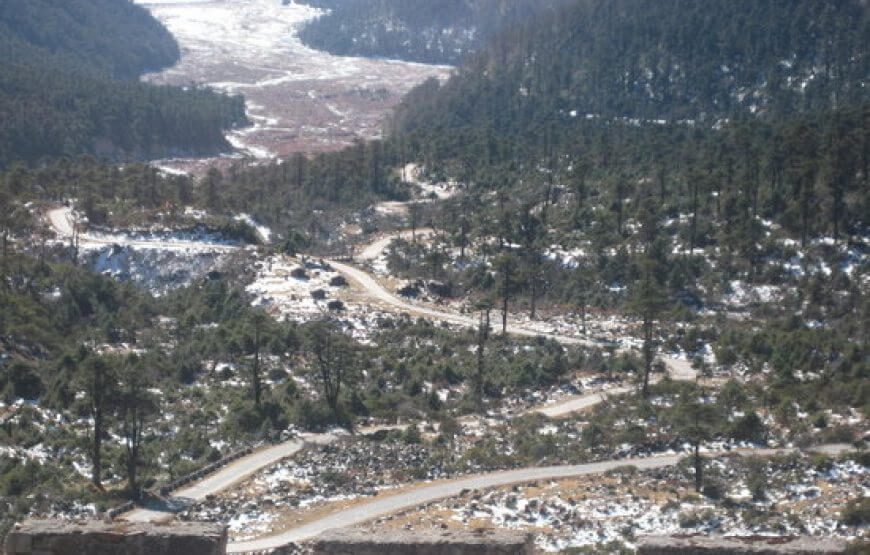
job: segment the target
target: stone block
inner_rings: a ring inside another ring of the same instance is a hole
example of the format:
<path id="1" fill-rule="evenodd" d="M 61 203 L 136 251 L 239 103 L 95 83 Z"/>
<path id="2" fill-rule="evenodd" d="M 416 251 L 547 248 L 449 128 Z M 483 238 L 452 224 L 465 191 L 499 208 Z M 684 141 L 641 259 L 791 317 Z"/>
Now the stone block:
<path id="1" fill-rule="evenodd" d="M 849 544 L 843 540 L 832 538 L 824 538 L 804 536 L 789 537 L 750 536 L 746 537 L 674 535 L 672 536 L 647 536 L 639 538 L 637 555 L 669 555 L 673 554 L 692 555 L 832 555 L 845 553 Z"/>
<path id="2" fill-rule="evenodd" d="M 327 531 L 313 542 L 313 552 L 317 555 L 531 555 L 534 550 L 532 535 L 520 531 L 502 530 L 452 531 L 442 530 L 398 530 L 356 529 L 351 528 Z"/>

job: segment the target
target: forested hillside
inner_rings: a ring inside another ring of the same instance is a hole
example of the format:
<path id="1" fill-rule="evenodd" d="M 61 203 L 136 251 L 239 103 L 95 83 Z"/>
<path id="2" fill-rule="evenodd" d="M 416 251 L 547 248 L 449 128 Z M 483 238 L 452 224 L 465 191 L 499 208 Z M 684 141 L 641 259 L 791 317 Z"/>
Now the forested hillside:
<path id="1" fill-rule="evenodd" d="M 17 160 L 32 163 L 43 159 L 91 153 L 115 159 L 156 157 L 172 153 L 207 153 L 227 148 L 222 129 L 245 120 L 242 99 L 225 97 L 208 91 L 152 86 L 138 82 L 140 73 L 168 66 L 179 58 L 178 47 L 171 35 L 142 8 L 131 3 L 106 0 L 84 0 L 59 3 L 44 1 L 10 0 L 0 5 L 0 167 Z"/>
<path id="2" fill-rule="evenodd" d="M 447 258 L 435 274 L 458 290 L 515 300 L 531 310 L 540 302 L 578 304 L 581 311 L 620 307 L 643 315 L 679 305 L 696 309 L 741 296 L 746 291 L 776 291 L 775 299 L 793 298 L 796 307 L 814 291 L 860 295 L 863 282 L 853 263 L 865 252 L 870 200 L 870 105 L 865 86 L 870 71 L 867 6 L 857 1 L 652 2 L 643 0 L 595 0 L 573 3 L 554 16 L 545 14 L 523 26 L 503 33 L 443 86 L 432 80 L 409 94 L 393 119 L 392 140 L 434 172 L 432 178 L 451 176 L 465 184 L 464 195 L 429 220 L 443 226 L 447 243 L 427 249 L 399 244 L 392 267 L 410 277 L 432 275 L 431 256 L 458 246 L 462 258 L 454 264 Z M 825 318 L 845 317 L 847 337 L 859 315 L 841 311 L 825 292 L 807 313 Z M 466 261 L 472 248 L 493 257 L 494 272 Z"/>
<path id="3" fill-rule="evenodd" d="M 410 97 L 400 120 L 406 130 L 438 126 L 437 132 L 467 128 L 528 138 L 527 134 L 551 125 L 568 133 L 578 119 L 623 117 L 650 120 L 714 122 L 740 114 L 779 116 L 838 107 L 866 100 L 870 65 L 866 47 L 870 39 L 867 4 L 858 0 L 837 1 L 793 0 L 706 2 L 695 0 L 660 2 L 645 0 L 587 1 L 573 3 L 554 13 L 544 13 L 529 23 L 503 32 L 439 91 L 433 82 Z"/>
<path id="4" fill-rule="evenodd" d="M 309 24 L 301 31 L 300 36 L 310 46 L 336 54 L 393 58 L 427 63 L 456 64 L 466 56 L 484 45 L 488 39 L 500 30 L 568 0 L 306 0 L 305 3 L 328 10 L 327 14 Z"/>
<path id="5" fill-rule="evenodd" d="M 221 522 L 234 540 L 269 541 L 377 506 L 385 489 L 419 507 L 387 518 L 391 526 L 443 532 L 475 522 L 535 531 L 538 548 L 561 552 L 631 552 L 648 533 L 807 535 L 853 540 L 850 551 L 865 552 L 870 511 L 866 500 L 870 359 L 866 346 L 870 307 L 870 102 L 867 92 L 868 9 L 866 0 L 373 0 L 308 0 L 333 11 L 306 29 L 337 52 L 463 62 L 454 79 L 426 82 L 404 100 L 381 140 L 357 141 L 342 151 L 275 159 L 210 160 L 202 175 L 184 175 L 169 164 L 127 163 L 127 159 L 221 148 L 221 128 L 244 119 L 242 101 L 205 90 L 151 87 L 136 80 L 141 72 L 171 64 L 179 54 L 174 42 L 144 11 L 124 0 L 0 0 L 0 496 L 0 537 L 27 515 L 81 521 L 132 499 L 154 508 L 191 498 L 181 489 L 244 447 L 256 450 L 243 464 L 249 477 L 224 489 L 216 478 L 197 483 L 205 498 L 188 502 L 176 519 Z M 332 115 L 346 117 L 330 100 L 391 93 L 347 85 L 344 59 L 286 72 L 256 55 L 224 66 L 266 82 L 334 78 L 322 99 Z M 509 469 L 537 481 L 420 504 L 421 484 Z M 278 0 L 209 4 L 240 9 L 211 53 L 236 49 L 257 4 L 268 28 L 280 13 Z M 275 89 L 251 115 L 261 122 L 316 91 Z M 548 479 L 546 466 L 600 462 L 613 470 L 601 476 Z M 323 129 L 304 119 L 280 132 L 279 142 L 322 136 Z M 271 56 L 305 49 L 288 49 L 282 29 L 268 37 L 250 32 Z M 852 444 L 856 452 L 833 456 L 803 448 Z M 675 466 L 636 468 L 637 458 Z M 186 6 L 200 22 L 203 3 Z M 335 433 L 336 424 L 361 433 Z"/>

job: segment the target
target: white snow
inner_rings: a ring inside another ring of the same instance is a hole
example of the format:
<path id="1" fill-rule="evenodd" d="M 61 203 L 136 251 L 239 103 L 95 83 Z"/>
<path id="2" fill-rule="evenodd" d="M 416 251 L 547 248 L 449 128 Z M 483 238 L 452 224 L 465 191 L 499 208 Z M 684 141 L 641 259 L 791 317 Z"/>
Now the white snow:
<path id="1" fill-rule="evenodd" d="M 271 229 L 266 226 L 258 224 L 251 216 L 245 213 L 242 213 L 234 217 L 236 221 L 242 221 L 257 231 L 260 238 L 264 243 L 270 242 L 272 235 Z"/>
<path id="2" fill-rule="evenodd" d="M 381 134 L 381 121 L 389 108 L 406 92 L 429 77 L 445 79 L 453 68 L 386 60 L 335 56 L 306 47 L 297 36 L 299 28 L 323 13 L 317 9 L 295 2 L 285 5 L 279 0 L 136 0 L 146 7 L 171 31 L 181 45 L 182 59 L 176 66 L 144 78 L 155 83 L 188 86 L 192 83 L 204 84 L 231 94 L 244 94 L 247 103 L 246 110 L 253 127 L 230 131 L 228 141 L 246 156 L 265 159 L 299 150 L 294 145 L 300 137 L 342 145 L 350 144 L 354 137 L 375 138 Z M 376 98 L 386 90 L 387 100 L 359 103 L 360 94 Z M 170 162 L 160 163 L 164 171 Z M 311 116 L 300 119 L 299 113 Z"/>

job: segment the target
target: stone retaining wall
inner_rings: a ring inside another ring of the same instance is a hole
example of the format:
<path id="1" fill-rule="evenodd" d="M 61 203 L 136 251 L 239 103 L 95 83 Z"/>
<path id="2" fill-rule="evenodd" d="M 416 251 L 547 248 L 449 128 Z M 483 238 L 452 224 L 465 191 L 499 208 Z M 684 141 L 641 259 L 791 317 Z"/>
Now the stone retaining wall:
<path id="1" fill-rule="evenodd" d="M 313 553 L 317 555 L 531 555 L 534 551 L 532 536 L 524 532 L 507 530 L 454 531 L 426 530 L 422 531 L 410 530 L 393 530 L 339 529 L 326 532 L 317 538 L 313 545 Z"/>
<path id="2" fill-rule="evenodd" d="M 177 489 L 204 478 L 208 475 L 237 460 L 253 452 L 254 447 L 248 447 L 235 452 L 217 461 L 157 488 L 153 493 L 156 496 L 164 497 Z M 106 511 L 106 515 L 112 520 L 120 515 L 133 510 L 137 506 L 135 502 L 130 501 Z"/>
<path id="3" fill-rule="evenodd" d="M 233 453 L 217 461 L 189 474 L 162 486 L 157 490 L 161 496 L 165 496 L 173 491 L 182 487 L 192 482 L 197 481 L 233 462 L 253 452 L 253 447 L 249 447 Z"/>
<path id="4" fill-rule="evenodd" d="M 844 554 L 849 546 L 845 541 L 833 538 L 799 537 L 772 537 L 756 536 L 748 537 L 676 536 L 647 536 L 639 539 L 638 555 L 668 555 L 672 554 L 693 555 L 781 555 L 785 554 L 820 555 Z"/>
<path id="5" fill-rule="evenodd" d="M 5 555 L 180 555 L 226 555 L 227 533 L 225 526 L 208 523 L 175 523 L 167 525 L 115 523 L 98 521 L 70 522 L 53 520 L 29 520 L 15 526 L 7 536 L 5 544 Z"/>

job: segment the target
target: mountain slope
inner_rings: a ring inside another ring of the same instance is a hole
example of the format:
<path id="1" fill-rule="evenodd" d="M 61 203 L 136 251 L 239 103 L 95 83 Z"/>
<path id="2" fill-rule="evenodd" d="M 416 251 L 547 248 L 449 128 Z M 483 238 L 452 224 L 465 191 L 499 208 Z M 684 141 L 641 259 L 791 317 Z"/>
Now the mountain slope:
<path id="1" fill-rule="evenodd" d="M 132 3 L 107 0 L 68 0 L 59 3 L 46 0 L 7 0 L 0 7 L 0 33 L 5 37 L 16 37 L 32 46 L 54 54 L 63 54 L 86 66 L 95 67 L 117 78 L 135 78 L 145 71 L 160 69 L 176 62 L 180 55 L 177 44 L 169 32 L 142 7 Z"/>
<path id="2" fill-rule="evenodd" d="M 489 126 L 498 132 L 525 133 L 534 125 L 570 126 L 577 116 L 713 121 L 737 114 L 761 114 L 775 116 L 838 107 L 866 100 L 870 66 L 866 45 L 870 43 L 867 4 L 858 0 L 837 1 L 787 0 L 708 2 L 693 0 L 658 2 L 647 0 L 578 0 L 554 14 L 544 13 L 525 26 L 504 32 L 461 70 L 459 75 L 438 91 L 432 82 L 411 95 L 399 115 L 400 128 Z"/>
<path id="3" fill-rule="evenodd" d="M 539 301 L 641 312 L 638 298 L 678 300 L 688 310 L 737 304 L 741 283 L 805 299 L 819 290 L 846 295 L 867 285 L 857 268 L 865 267 L 870 199 L 870 100 L 865 87 L 870 73 L 868 11 L 866 2 L 805 0 L 717 1 L 581 0 L 502 33 L 444 84 L 431 80 L 410 93 L 394 115 L 390 140 L 427 170 L 431 179 L 456 178 L 464 192 L 430 220 L 450 238 L 442 248 L 459 247 L 465 258 L 475 244 L 503 267 L 493 272 L 460 259 L 439 277 L 456 288 L 502 299 L 513 296 L 533 313 Z M 398 257 L 408 279 L 426 276 L 429 253 L 408 247 Z M 819 322 L 837 317 L 838 301 L 818 298 Z"/>
<path id="4" fill-rule="evenodd" d="M 568 0 L 305 0 L 305 3 L 328 10 L 327 14 L 307 25 L 299 35 L 310 46 L 335 54 L 393 58 L 428 63 L 455 64 L 485 44 L 486 40 L 502 29 Z"/>
<path id="5" fill-rule="evenodd" d="M 244 106 L 241 98 L 230 98 L 207 91 L 153 86 L 138 82 L 141 73 L 167 66 L 179 59 L 178 47 L 171 35 L 142 8 L 130 3 L 107 0 L 79 0 L 64 2 L 11 0 L 0 5 L 0 167 L 17 160 L 32 163 L 49 158 L 91 154 L 117 159 L 158 157 L 173 153 L 207 153 L 229 148 L 221 130 L 244 120 Z"/>

